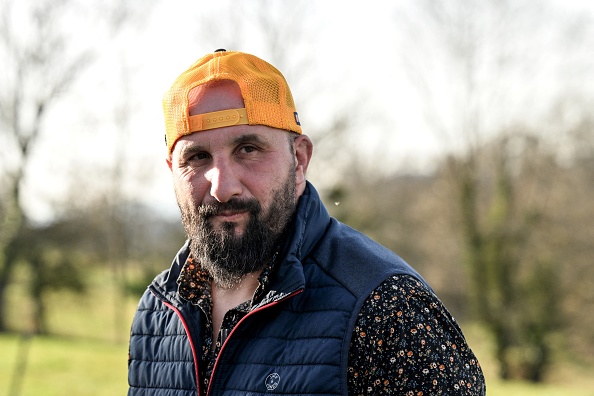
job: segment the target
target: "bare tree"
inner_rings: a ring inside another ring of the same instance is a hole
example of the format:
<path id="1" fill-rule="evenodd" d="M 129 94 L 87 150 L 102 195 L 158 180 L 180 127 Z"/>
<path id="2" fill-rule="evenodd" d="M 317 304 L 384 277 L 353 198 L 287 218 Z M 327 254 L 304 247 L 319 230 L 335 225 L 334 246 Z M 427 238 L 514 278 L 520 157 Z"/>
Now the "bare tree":
<path id="1" fill-rule="evenodd" d="M 0 297 L 0 331 L 6 330 L 5 313 L 5 291 L 17 259 L 19 241 L 31 225 L 23 204 L 23 185 L 30 176 L 28 171 L 36 146 L 46 127 L 45 121 L 55 106 L 70 92 L 81 75 L 106 52 L 99 53 L 101 39 L 112 44 L 124 28 L 139 25 L 150 10 L 151 1 L 140 6 L 115 2 L 104 2 L 89 4 L 75 0 L 65 0 L 19 1 L 7 0 L 2 3 L 0 34 L 0 60 L 3 70 L 0 97 L 0 152 L 0 182 L 2 186 L 0 210 Z M 112 192 L 107 194 L 111 198 L 112 207 L 118 206 L 123 182 L 122 164 L 124 152 L 119 152 L 113 171 L 109 178 Z M 132 104 L 126 102 L 114 111 L 119 136 L 127 136 Z M 114 236 L 109 244 L 110 249 L 118 242 L 117 233 L 114 229 L 106 231 Z M 111 53 L 115 60 L 124 69 L 124 61 L 118 58 L 119 54 Z M 68 125 L 61 125 L 62 136 L 68 136 Z M 88 22 L 92 7 L 92 25 L 81 26 L 82 21 Z M 80 106 L 70 111 L 77 114 L 82 109 L 85 103 L 76 103 Z M 80 28 L 89 33 L 81 40 Z M 119 96 L 127 100 L 131 96 L 118 92 Z M 48 262 L 41 257 L 34 259 L 40 263 Z M 113 144 L 118 148 L 123 148 L 126 144 Z M 128 87 L 127 80 L 118 86 Z M 125 72 L 121 78 L 127 79 Z"/>
<path id="2" fill-rule="evenodd" d="M 60 27 L 59 20 L 69 6 L 69 0 L 35 2 L 34 4 L 25 3 L 26 9 L 23 13 L 17 13 L 17 1 L 6 1 L 2 3 L 0 39 L 4 77 L 0 94 L 0 115 L 3 158 L 8 160 L 3 165 L 2 181 L 4 185 L 2 192 L 2 206 L 0 214 L 0 316 L 0 331 L 6 330 L 5 313 L 5 292 L 17 258 L 16 246 L 27 224 L 26 217 L 22 204 L 22 187 L 34 147 L 42 131 L 44 121 L 51 108 L 72 85 L 80 73 L 90 62 L 91 56 L 85 49 L 73 53 L 69 46 L 68 37 Z"/>
<path id="3" fill-rule="evenodd" d="M 529 247 L 543 222 L 547 202 L 525 194 L 525 185 L 534 181 L 536 173 L 527 173 L 532 160 L 549 157 L 540 143 L 547 138 L 530 127 L 544 122 L 543 112 L 552 106 L 558 87 L 551 84 L 540 65 L 548 64 L 561 65 L 564 55 L 553 52 L 565 32 L 564 21 L 554 19 L 543 4 L 534 2 L 480 1 L 457 0 L 449 2 L 418 1 L 412 10 L 399 16 L 399 25 L 408 27 L 405 45 L 410 75 L 419 95 L 428 125 L 452 154 L 448 162 L 449 172 L 468 275 L 471 301 L 477 316 L 494 336 L 501 377 L 506 378 L 518 377 L 540 382 L 550 360 L 550 336 L 560 325 L 554 319 L 560 307 L 554 301 L 559 291 L 554 280 L 559 268 L 540 256 L 528 256 Z M 546 197 L 549 184 L 539 184 L 540 193 Z"/>

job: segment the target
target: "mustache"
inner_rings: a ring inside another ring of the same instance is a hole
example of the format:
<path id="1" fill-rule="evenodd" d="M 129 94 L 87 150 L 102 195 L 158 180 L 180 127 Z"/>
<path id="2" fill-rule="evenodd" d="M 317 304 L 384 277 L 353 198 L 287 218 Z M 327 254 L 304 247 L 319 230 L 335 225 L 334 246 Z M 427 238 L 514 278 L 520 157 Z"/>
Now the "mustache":
<path id="1" fill-rule="evenodd" d="M 233 199 L 226 202 L 217 202 L 198 205 L 198 213 L 201 217 L 206 218 L 218 215 L 223 212 L 246 211 L 255 214 L 260 211 L 260 204 L 255 198 L 245 200 L 237 199 Z"/>

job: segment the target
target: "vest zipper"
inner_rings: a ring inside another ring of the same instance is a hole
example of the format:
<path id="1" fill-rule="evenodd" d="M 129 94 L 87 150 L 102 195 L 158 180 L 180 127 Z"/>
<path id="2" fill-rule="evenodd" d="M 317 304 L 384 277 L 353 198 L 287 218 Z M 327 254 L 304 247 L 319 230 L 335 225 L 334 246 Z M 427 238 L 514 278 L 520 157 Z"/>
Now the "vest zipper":
<path id="1" fill-rule="evenodd" d="M 271 307 L 302 292 L 304 289 L 300 289 L 278 300 L 265 305 L 258 308 L 246 314 L 234 327 L 228 335 L 223 343 L 219 352 L 212 371 L 207 391 L 206 396 L 210 395 L 211 389 L 213 383 L 213 379 L 217 369 L 219 362 L 220 358 L 222 355 L 226 345 L 227 345 L 228 341 L 232 336 L 234 332 L 238 329 L 242 322 L 257 312 Z"/>

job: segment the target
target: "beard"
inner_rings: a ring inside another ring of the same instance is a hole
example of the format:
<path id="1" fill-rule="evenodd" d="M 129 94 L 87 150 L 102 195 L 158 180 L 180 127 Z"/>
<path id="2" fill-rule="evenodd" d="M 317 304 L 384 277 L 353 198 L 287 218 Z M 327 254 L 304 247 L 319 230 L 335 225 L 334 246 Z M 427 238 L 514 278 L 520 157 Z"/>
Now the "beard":
<path id="1" fill-rule="evenodd" d="M 273 257 L 294 214 L 296 207 L 296 198 L 295 175 L 291 172 L 285 183 L 278 189 L 272 192 L 271 205 L 265 213 L 257 199 L 235 199 L 222 203 L 218 202 L 198 205 L 182 205 L 179 194 L 177 194 L 183 226 L 190 241 L 190 249 L 195 259 L 212 278 L 216 285 L 225 289 L 230 289 L 236 286 L 245 275 L 263 269 Z M 230 222 L 222 223 L 220 229 L 215 230 L 210 219 L 221 212 L 228 211 L 245 211 L 249 213 L 249 218 L 242 235 L 236 231 L 237 224 Z"/>

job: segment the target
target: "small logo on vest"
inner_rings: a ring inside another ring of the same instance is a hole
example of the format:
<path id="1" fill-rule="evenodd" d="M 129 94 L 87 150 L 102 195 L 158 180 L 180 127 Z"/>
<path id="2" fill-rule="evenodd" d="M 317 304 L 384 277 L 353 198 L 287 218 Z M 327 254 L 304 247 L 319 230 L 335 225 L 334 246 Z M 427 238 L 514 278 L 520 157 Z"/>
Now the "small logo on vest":
<path id="1" fill-rule="evenodd" d="M 265 383 L 267 390 L 272 390 L 276 389 L 279 384 L 280 380 L 280 375 L 277 373 L 272 373 L 267 376 L 265 380 Z"/>

